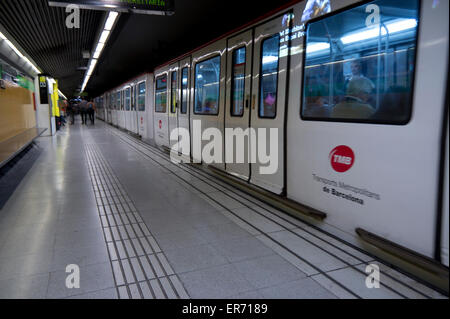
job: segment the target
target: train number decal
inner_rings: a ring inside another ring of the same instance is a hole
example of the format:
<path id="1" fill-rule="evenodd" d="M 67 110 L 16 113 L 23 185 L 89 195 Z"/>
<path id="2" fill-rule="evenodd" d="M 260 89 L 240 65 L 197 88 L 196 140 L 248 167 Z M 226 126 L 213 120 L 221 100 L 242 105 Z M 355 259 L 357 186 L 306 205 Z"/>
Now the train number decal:
<path id="1" fill-rule="evenodd" d="M 355 157 L 353 150 L 349 147 L 344 145 L 340 145 L 335 148 L 331 151 L 329 156 L 332 168 L 337 172 L 339 173 L 343 173 L 347 171 L 352 167 L 354 163 Z"/>

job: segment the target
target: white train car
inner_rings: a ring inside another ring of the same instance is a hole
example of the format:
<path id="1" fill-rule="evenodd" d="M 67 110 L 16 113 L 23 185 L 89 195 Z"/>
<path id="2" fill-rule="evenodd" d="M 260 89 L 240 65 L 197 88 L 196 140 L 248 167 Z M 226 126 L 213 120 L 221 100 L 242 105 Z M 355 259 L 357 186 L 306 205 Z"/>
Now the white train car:
<path id="1" fill-rule="evenodd" d="M 153 130 L 153 98 L 152 94 L 153 82 L 153 73 L 145 73 L 120 85 L 104 94 L 107 108 L 105 112 L 106 122 L 134 134 L 138 135 L 144 140 L 153 141 L 154 137 Z"/>
<path id="2" fill-rule="evenodd" d="M 160 146 L 172 148 L 178 140 L 170 140 L 172 131 L 175 137 L 181 128 L 190 130 L 191 144 L 188 153 L 192 160 L 201 160 L 193 148 L 195 144 L 193 126 L 200 122 L 203 134 L 207 128 L 215 128 L 225 136 L 225 129 L 256 130 L 255 140 L 248 138 L 241 149 L 237 144 L 222 143 L 222 156 L 211 165 L 254 186 L 326 214 L 326 218 L 315 225 L 358 246 L 363 246 L 361 239 L 402 252 L 401 256 L 407 256 L 448 269 L 449 264 L 448 151 L 448 104 L 449 2 L 425 0 L 382 0 L 366 1 L 344 0 L 325 1 L 309 0 L 286 6 L 244 27 L 155 69 L 150 100 L 153 104 L 148 130 L 154 132 L 152 139 Z M 245 154 L 243 162 L 225 162 L 226 154 Z M 259 153 L 277 153 L 275 169 Z M 210 141 L 201 141 L 200 150 Z"/>
<path id="3" fill-rule="evenodd" d="M 154 78 L 152 73 L 147 73 L 140 76 L 136 81 L 135 87 L 137 114 L 138 126 L 138 130 L 137 134 L 144 140 L 151 142 L 150 141 L 154 140 L 153 120 L 154 116 L 153 109 L 153 93 Z"/>

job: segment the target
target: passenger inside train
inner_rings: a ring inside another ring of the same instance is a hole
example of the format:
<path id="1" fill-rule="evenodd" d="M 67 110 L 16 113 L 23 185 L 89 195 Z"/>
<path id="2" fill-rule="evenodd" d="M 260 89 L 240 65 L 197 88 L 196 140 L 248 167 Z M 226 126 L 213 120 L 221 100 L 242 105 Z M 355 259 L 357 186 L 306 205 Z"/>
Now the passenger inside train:
<path id="1" fill-rule="evenodd" d="M 303 119 L 334 121 L 361 121 L 366 122 L 400 124 L 407 122 L 411 111 L 407 106 L 411 104 L 411 96 L 414 74 L 416 43 L 416 32 L 417 20 L 410 17 L 400 18 L 393 16 L 380 24 L 371 24 L 363 18 L 355 20 L 345 26 L 340 23 L 348 13 L 341 13 L 327 19 L 320 19 L 307 25 L 306 48 L 302 114 Z"/>
<path id="2" fill-rule="evenodd" d="M 373 83 L 369 79 L 362 77 L 357 76 L 352 78 L 349 82 L 347 87 L 345 99 L 334 107 L 330 117 L 335 118 L 361 118 L 359 119 L 370 118 L 374 114 L 374 110 L 372 106 L 368 102 L 373 91 Z"/>

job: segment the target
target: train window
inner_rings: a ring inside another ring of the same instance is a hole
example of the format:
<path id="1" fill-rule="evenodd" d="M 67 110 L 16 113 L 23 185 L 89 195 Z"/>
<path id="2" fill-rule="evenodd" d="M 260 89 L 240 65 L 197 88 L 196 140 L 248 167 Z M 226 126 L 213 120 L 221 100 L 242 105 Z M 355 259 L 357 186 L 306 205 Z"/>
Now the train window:
<path id="1" fill-rule="evenodd" d="M 131 103 L 131 89 L 129 88 L 128 87 L 125 91 L 125 109 L 126 111 L 130 111 Z"/>
<path id="2" fill-rule="evenodd" d="M 305 41 L 306 49 L 304 71 L 301 118 L 307 120 L 353 122 L 388 124 L 405 124 L 409 121 L 411 112 L 418 23 L 419 23 L 419 0 L 376 0 L 326 17 L 320 18 L 307 24 Z"/>
<path id="3" fill-rule="evenodd" d="M 145 82 L 141 82 L 138 86 L 138 99 L 137 97 L 138 109 L 140 111 L 145 111 L 145 100 L 146 88 L 146 84 Z"/>
<path id="4" fill-rule="evenodd" d="M 196 64 L 195 73 L 195 92 L 194 96 L 195 100 L 194 105 L 195 105 L 194 112 L 196 114 L 213 115 L 217 115 L 219 111 L 220 75 L 220 55 Z"/>
<path id="5" fill-rule="evenodd" d="M 181 112 L 182 114 L 186 114 L 187 113 L 188 97 L 188 68 L 186 67 L 182 69 L 182 74 L 181 93 Z"/>
<path id="6" fill-rule="evenodd" d="M 166 113 L 167 101 L 167 75 L 159 76 L 156 80 L 155 101 L 155 112 L 160 113 Z"/>
<path id="7" fill-rule="evenodd" d="M 171 108 L 170 106 L 171 113 L 176 113 L 177 101 L 177 72 L 175 71 L 176 72 L 172 72 L 171 77 Z"/>
<path id="8" fill-rule="evenodd" d="M 119 90 L 117 93 L 116 91 L 116 106 L 118 110 L 119 110 L 123 109 L 121 107 L 121 95 Z"/>
<path id="9" fill-rule="evenodd" d="M 242 116 L 244 111 L 244 103 L 245 81 L 246 55 L 246 48 L 242 47 L 237 49 L 233 51 L 232 57 L 233 65 L 232 73 L 231 102 L 231 116 Z"/>
<path id="10" fill-rule="evenodd" d="M 278 77 L 279 53 L 280 35 L 278 34 L 264 40 L 261 47 L 261 67 L 260 86 L 259 109 L 259 118 L 275 118 L 276 114 L 277 91 L 278 87 Z"/>

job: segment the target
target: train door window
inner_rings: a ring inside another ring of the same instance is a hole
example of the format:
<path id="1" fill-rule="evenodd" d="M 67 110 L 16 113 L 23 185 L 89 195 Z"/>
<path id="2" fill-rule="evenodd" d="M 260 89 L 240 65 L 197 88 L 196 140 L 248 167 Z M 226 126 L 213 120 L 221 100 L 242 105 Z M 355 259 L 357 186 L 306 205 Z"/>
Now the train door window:
<path id="1" fill-rule="evenodd" d="M 138 107 L 139 111 L 145 111 L 145 100 L 146 88 L 146 84 L 145 82 L 141 82 L 138 86 L 138 100 L 137 98 L 138 103 Z"/>
<path id="2" fill-rule="evenodd" d="M 119 90 L 116 94 L 117 102 L 117 104 L 116 105 L 118 110 L 121 110 L 121 95 Z"/>
<path id="3" fill-rule="evenodd" d="M 181 112 L 182 114 L 186 114 L 187 113 L 188 97 L 188 68 L 186 67 L 182 69 L 182 73 L 181 92 Z"/>
<path id="4" fill-rule="evenodd" d="M 311 120 L 391 124 L 407 124 L 411 115 L 413 86 L 419 15 L 419 0 L 377 0 L 312 21 L 306 25 L 304 72 L 301 115 L 304 120 Z"/>
<path id="5" fill-rule="evenodd" d="M 219 111 L 220 77 L 220 56 L 214 57 L 196 64 L 195 73 L 195 81 L 194 106 L 195 104 L 194 113 L 196 114 L 211 115 L 217 115 Z"/>
<path id="6" fill-rule="evenodd" d="M 242 116 L 244 111 L 244 103 L 245 81 L 246 55 L 246 48 L 242 47 L 237 49 L 233 51 L 232 58 L 233 63 L 232 70 L 231 105 L 231 116 Z"/>
<path id="7" fill-rule="evenodd" d="M 171 113 L 176 113 L 177 101 L 177 73 L 175 70 L 171 75 L 171 108 L 170 106 Z"/>
<path id="8" fill-rule="evenodd" d="M 167 103 L 167 75 L 159 76 L 156 80 L 155 102 L 155 112 L 160 113 L 166 113 Z"/>
<path id="9" fill-rule="evenodd" d="M 259 118 L 275 118 L 276 112 L 278 81 L 279 53 L 280 36 L 281 35 L 277 34 L 264 40 L 261 46 L 261 66 L 259 106 Z"/>
<path id="10" fill-rule="evenodd" d="M 131 89 L 129 88 L 128 87 L 125 91 L 125 107 L 126 111 L 130 111 L 131 103 Z"/>

